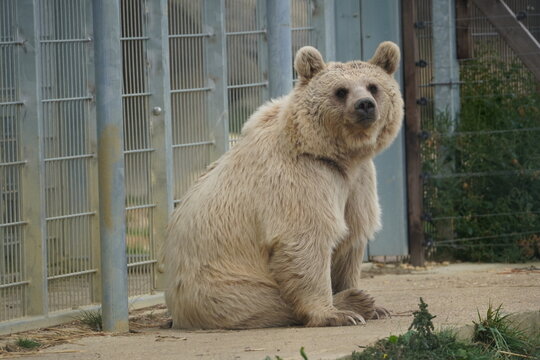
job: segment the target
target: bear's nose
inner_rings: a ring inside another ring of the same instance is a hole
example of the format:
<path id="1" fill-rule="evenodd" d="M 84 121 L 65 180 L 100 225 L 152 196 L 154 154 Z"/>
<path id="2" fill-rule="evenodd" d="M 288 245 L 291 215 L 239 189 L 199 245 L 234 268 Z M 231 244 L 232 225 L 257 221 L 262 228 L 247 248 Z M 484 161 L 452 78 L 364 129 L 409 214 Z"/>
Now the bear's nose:
<path id="1" fill-rule="evenodd" d="M 375 104 L 371 99 L 367 98 L 363 98 L 363 99 L 358 100 L 354 105 L 355 110 L 359 113 L 363 115 L 370 115 L 374 112 L 375 108 Z"/>

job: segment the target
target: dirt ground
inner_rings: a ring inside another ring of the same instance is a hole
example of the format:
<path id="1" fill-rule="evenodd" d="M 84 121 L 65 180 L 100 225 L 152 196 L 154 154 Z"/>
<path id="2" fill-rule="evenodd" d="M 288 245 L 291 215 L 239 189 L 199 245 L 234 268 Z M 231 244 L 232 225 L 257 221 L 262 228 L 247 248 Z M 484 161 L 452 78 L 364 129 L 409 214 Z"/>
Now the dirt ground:
<path id="1" fill-rule="evenodd" d="M 284 359 L 301 359 L 299 348 L 304 347 L 309 359 L 336 359 L 356 351 L 382 337 L 406 331 L 412 319 L 412 311 L 416 310 L 419 297 L 423 297 L 428 304 L 430 312 L 436 316 L 434 324 L 438 327 L 457 327 L 468 324 L 477 319 L 477 310 L 483 315 L 490 303 L 496 306 L 502 304 L 504 313 L 520 313 L 530 311 L 540 311 L 540 263 L 524 264 L 456 264 L 419 270 L 404 267 L 380 266 L 374 265 L 365 271 L 364 288 L 375 297 L 378 303 L 392 312 L 392 318 L 370 321 L 364 326 L 324 328 L 285 328 L 232 331 L 183 331 L 158 328 L 166 320 L 165 307 L 160 306 L 138 312 L 130 324 L 133 333 L 125 335 L 110 335 L 85 331 L 75 324 L 24 334 L 24 337 L 37 338 L 47 332 L 58 338 L 49 345 L 62 344 L 41 349 L 36 353 L 20 353 L 0 352 L 0 357 L 14 357 L 20 359 L 55 359 L 66 360 L 107 359 L 129 360 L 146 359 L 183 359 L 187 360 L 210 359 L 238 360 L 251 359 L 263 360 L 267 356 L 278 355 Z M 17 333 L 8 337 L 0 338 L 0 345 L 23 336 Z"/>

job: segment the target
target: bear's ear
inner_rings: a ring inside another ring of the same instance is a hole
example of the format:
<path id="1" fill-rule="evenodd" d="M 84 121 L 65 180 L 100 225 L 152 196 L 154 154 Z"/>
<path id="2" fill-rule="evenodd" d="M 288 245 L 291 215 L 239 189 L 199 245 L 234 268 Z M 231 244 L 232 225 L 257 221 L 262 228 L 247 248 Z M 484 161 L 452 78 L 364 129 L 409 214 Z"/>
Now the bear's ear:
<path id="1" fill-rule="evenodd" d="M 309 81 L 314 76 L 326 66 L 322 57 L 320 53 L 316 48 L 309 46 L 305 46 L 297 51 L 294 63 L 294 67 L 298 74 L 301 79 Z"/>
<path id="2" fill-rule="evenodd" d="M 374 65 L 381 67 L 386 72 L 391 75 L 396 71 L 399 65 L 400 59 L 400 52 L 399 48 L 395 43 L 388 41 L 381 43 L 376 50 L 374 55 L 368 62 Z"/>

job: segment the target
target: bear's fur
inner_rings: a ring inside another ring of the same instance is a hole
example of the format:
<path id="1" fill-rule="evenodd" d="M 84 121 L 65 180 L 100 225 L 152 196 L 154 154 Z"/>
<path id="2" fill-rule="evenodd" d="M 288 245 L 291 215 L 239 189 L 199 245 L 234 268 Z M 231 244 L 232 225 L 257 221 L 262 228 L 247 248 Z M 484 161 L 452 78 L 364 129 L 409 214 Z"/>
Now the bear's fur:
<path id="1" fill-rule="evenodd" d="M 373 58 L 369 62 L 325 63 L 316 48 L 306 46 L 298 51 L 294 65 L 299 77 L 297 85 L 289 95 L 269 102 L 259 108 L 245 124 L 240 141 L 217 161 L 209 169 L 187 193 L 172 215 L 164 256 L 167 283 L 166 300 L 175 328 L 253 328 L 303 324 L 307 326 L 333 326 L 357 324 L 384 313 L 383 309 L 375 307 L 372 298 L 360 289 L 360 268 L 366 244 L 381 226 L 373 157 L 392 142 L 401 127 L 403 104 L 398 85 L 392 76 L 398 65 L 400 56 L 398 46 L 388 41 L 379 46 Z"/>

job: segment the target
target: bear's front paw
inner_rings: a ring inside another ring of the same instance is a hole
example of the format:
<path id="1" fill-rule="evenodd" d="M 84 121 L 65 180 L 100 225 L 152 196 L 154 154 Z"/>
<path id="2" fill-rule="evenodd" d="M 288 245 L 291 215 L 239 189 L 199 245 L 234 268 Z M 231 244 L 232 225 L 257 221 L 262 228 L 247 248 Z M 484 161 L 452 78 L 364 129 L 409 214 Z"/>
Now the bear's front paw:
<path id="1" fill-rule="evenodd" d="M 357 313 L 362 315 L 366 319 L 370 319 L 377 318 L 376 312 L 376 308 L 374 304 L 374 299 L 368 294 L 364 291 L 356 289 L 348 289 L 338 293 L 334 295 L 334 306 L 341 310 L 346 310 L 353 311 Z"/>
<path id="2" fill-rule="evenodd" d="M 334 326 L 349 326 L 353 325 L 366 324 L 365 320 L 362 316 L 355 312 L 346 310 L 340 310 L 336 309 L 332 311 L 326 311 L 310 317 L 305 326 L 311 327 Z"/>
<path id="3" fill-rule="evenodd" d="M 377 306 L 375 306 L 373 314 L 369 319 L 376 319 L 391 318 L 391 315 L 389 311 L 385 308 Z"/>

